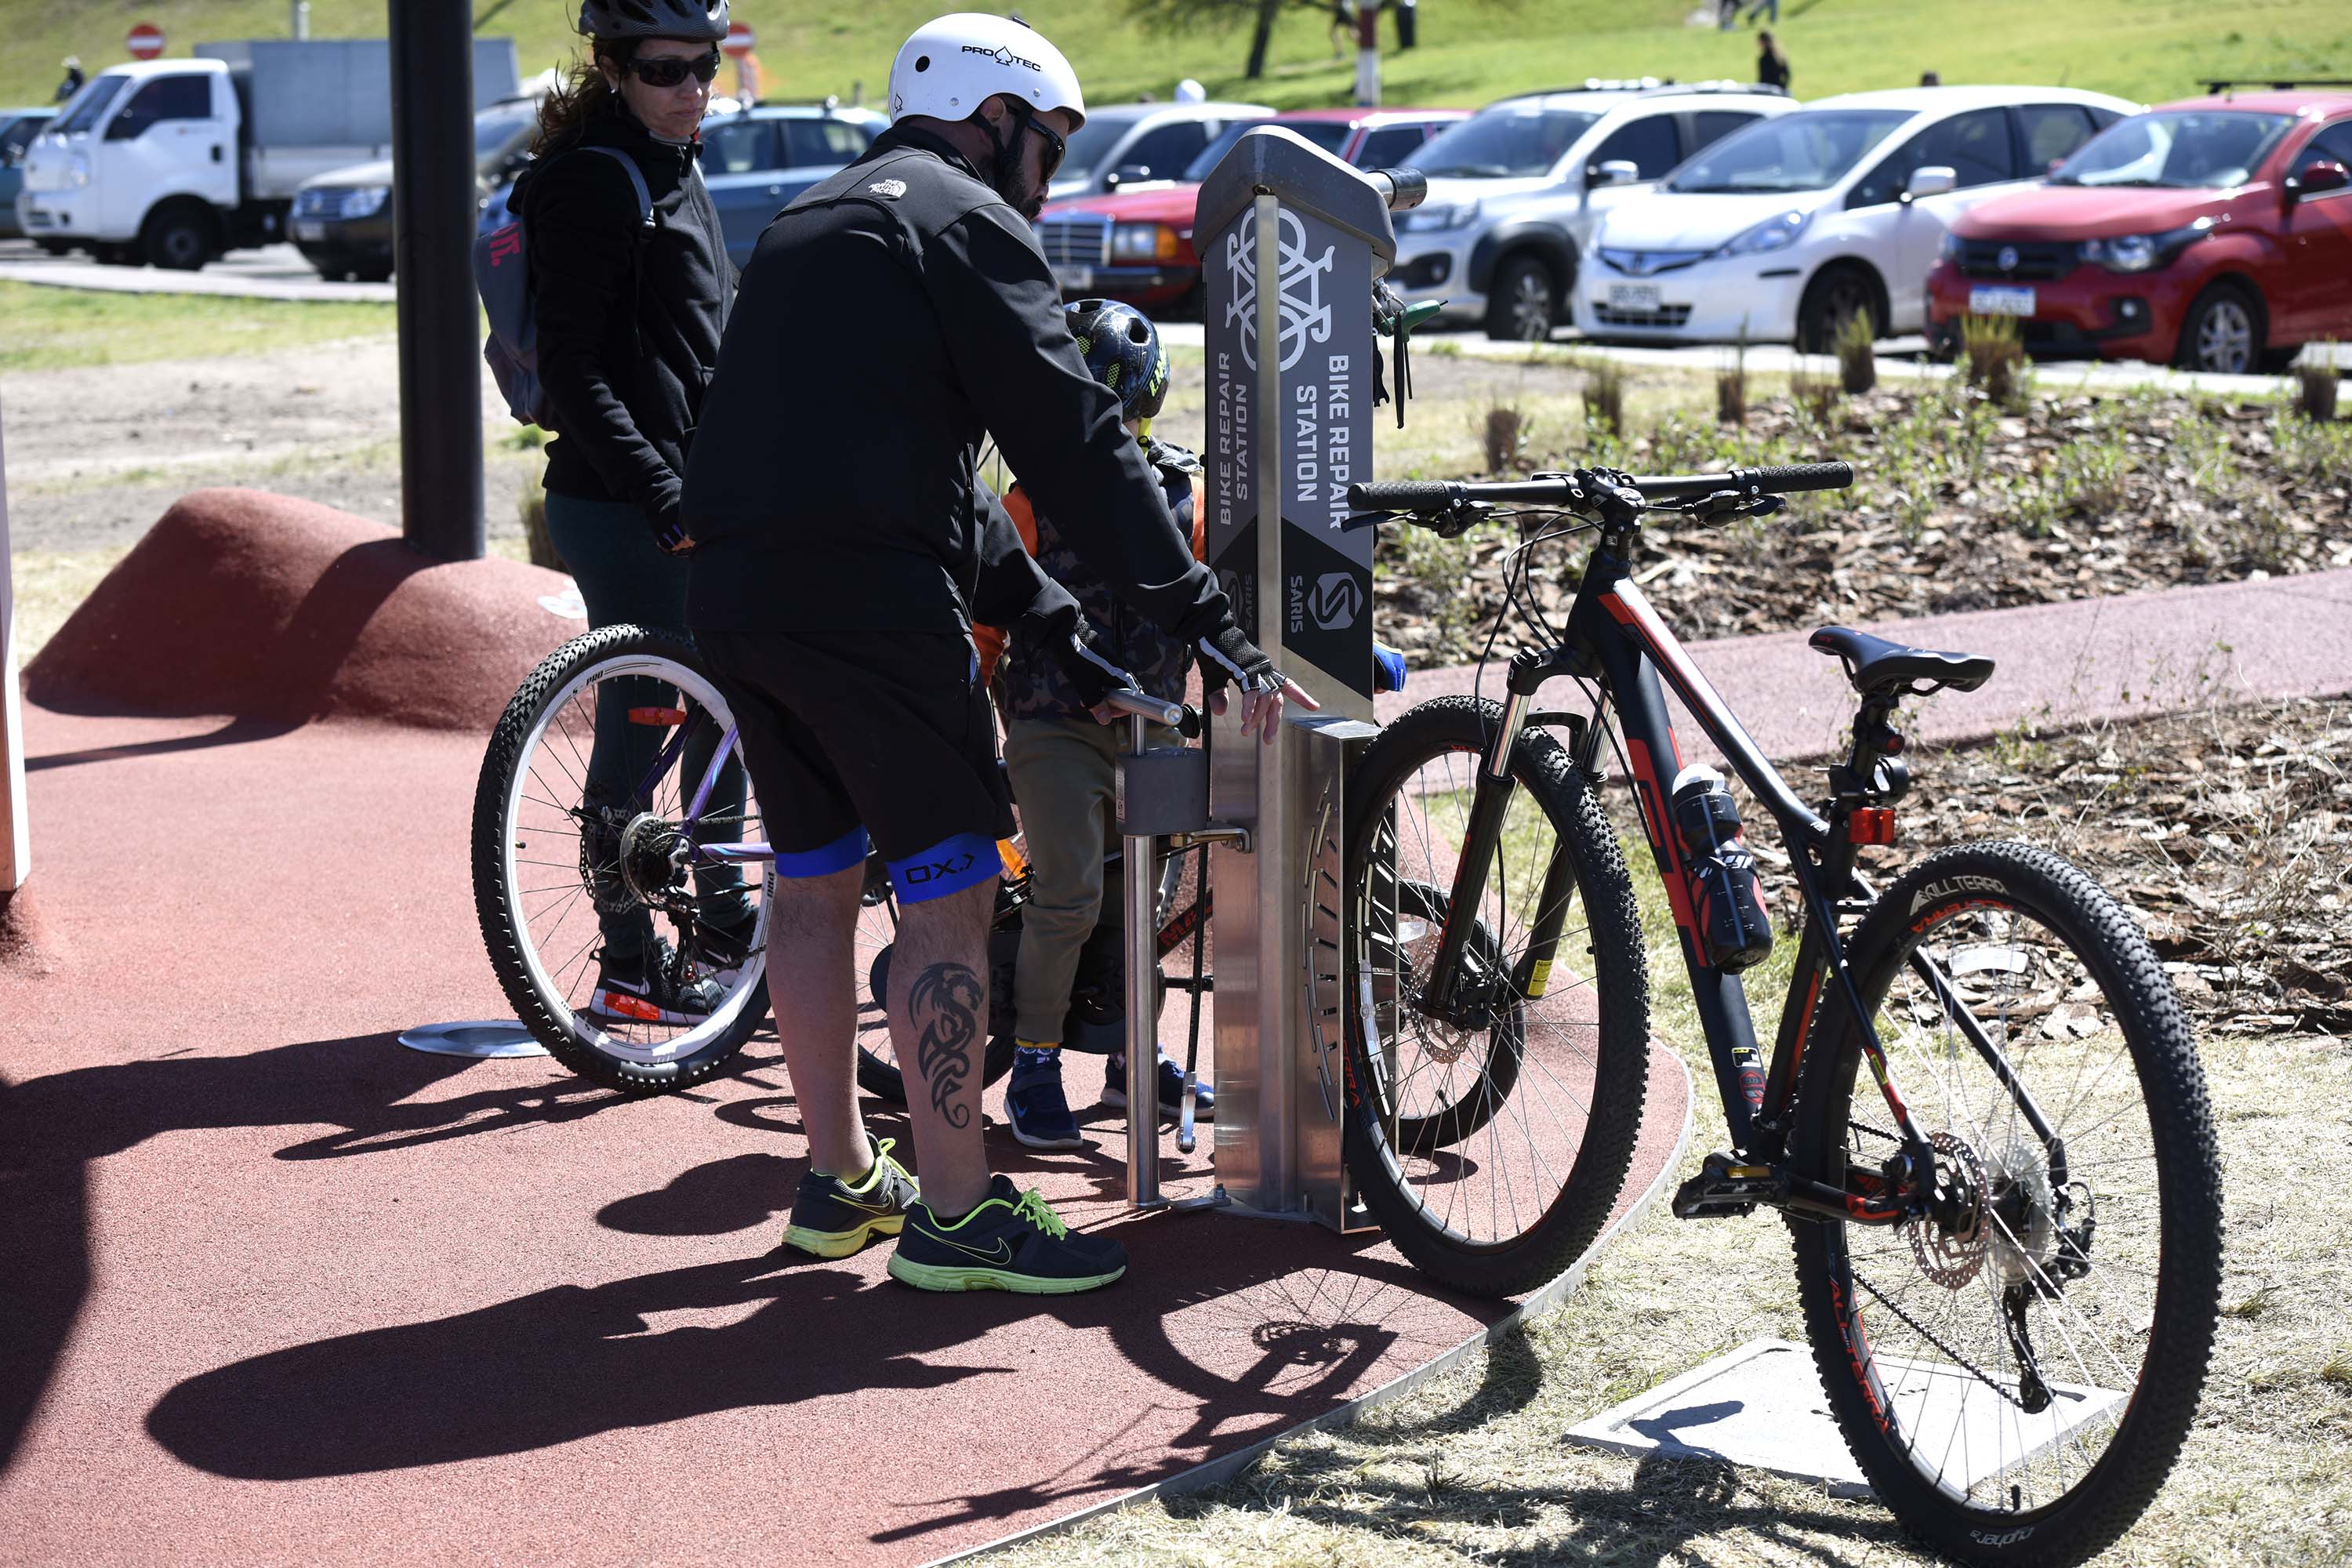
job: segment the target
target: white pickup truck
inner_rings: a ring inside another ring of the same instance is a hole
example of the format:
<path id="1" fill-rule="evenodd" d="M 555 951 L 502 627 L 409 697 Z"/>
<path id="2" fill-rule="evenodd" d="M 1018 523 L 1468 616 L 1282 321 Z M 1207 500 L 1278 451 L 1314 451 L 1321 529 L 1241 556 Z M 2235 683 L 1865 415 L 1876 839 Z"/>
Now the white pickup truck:
<path id="1" fill-rule="evenodd" d="M 286 239 L 288 213 L 298 187 L 313 174 L 390 154 L 392 111 L 387 41 L 270 39 L 197 45 L 194 57 L 121 64 L 92 77 L 26 152 L 16 216 L 23 232 L 54 253 L 84 248 L 104 262 L 194 270 L 224 251 Z M 474 94 L 477 108 L 515 92 L 517 77 L 513 42 L 501 38 L 475 40 Z"/>

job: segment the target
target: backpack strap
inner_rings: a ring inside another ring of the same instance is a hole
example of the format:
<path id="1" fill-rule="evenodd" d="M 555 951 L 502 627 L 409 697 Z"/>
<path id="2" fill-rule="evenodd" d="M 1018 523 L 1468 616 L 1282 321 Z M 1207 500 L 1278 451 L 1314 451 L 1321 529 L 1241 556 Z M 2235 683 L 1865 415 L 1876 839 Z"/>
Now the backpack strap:
<path id="1" fill-rule="evenodd" d="M 619 163 L 627 174 L 637 199 L 641 228 L 650 229 L 656 226 L 653 199 L 642 171 L 634 158 L 622 149 L 593 143 L 581 145 L 573 150 L 603 153 Z"/>

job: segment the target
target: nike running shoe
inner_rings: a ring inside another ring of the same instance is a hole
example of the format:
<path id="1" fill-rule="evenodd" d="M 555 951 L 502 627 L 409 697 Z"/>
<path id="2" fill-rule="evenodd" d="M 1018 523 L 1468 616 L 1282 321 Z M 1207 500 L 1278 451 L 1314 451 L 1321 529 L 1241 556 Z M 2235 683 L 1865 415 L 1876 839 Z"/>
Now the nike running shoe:
<path id="1" fill-rule="evenodd" d="M 1124 1274 L 1128 1260 L 1122 1245 L 1110 1238 L 1072 1233 L 1035 1191 L 1018 1192 L 1007 1176 L 993 1178 L 987 1197 L 967 1215 L 943 1221 L 920 1202 L 914 1204 L 887 1270 L 891 1276 L 916 1288 L 937 1291 L 994 1289 L 1034 1295 L 1078 1293 L 1109 1284 Z"/>
<path id="2" fill-rule="evenodd" d="M 783 1237 L 784 1245 L 820 1258 L 837 1258 L 856 1253 L 877 1237 L 899 1235 L 908 1210 L 919 1200 L 916 1180 L 890 1156 L 896 1141 L 885 1139 L 874 1145 L 872 1171 L 854 1187 L 835 1176 L 810 1172 L 803 1176 Z"/>
<path id="3" fill-rule="evenodd" d="M 600 957 L 600 972 L 586 1012 L 608 1018 L 648 1024 L 684 1026 L 700 1022 L 719 1006 L 725 994 L 708 979 L 691 979 L 680 984 L 674 977 L 673 950 L 667 939 L 656 936 L 639 956 L 618 959 L 607 953 Z"/>
<path id="4" fill-rule="evenodd" d="M 1086 1142 L 1063 1089 L 1061 1050 L 1018 1047 L 1004 1101 L 1007 1122 L 1016 1141 L 1032 1149 L 1064 1150 L 1085 1148 Z"/>
<path id="5" fill-rule="evenodd" d="M 732 990 L 744 969 L 762 956 L 765 949 L 755 944 L 757 934 L 757 911 L 747 910 L 735 925 L 698 924 L 695 940 L 695 958 L 698 972 L 719 987 L 722 995 Z"/>
<path id="6" fill-rule="evenodd" d="M 1161 1054 L 1158 1062 L 1158 1108 L 1163 1116 L 1172 1118 L 1181 1115 L 1184 1075 L 1172 1060 Z M 1127 1069 L 1123 1055 L 1115 1054 L 1108 1058 L 1107 1079 L 1102 1103 L 1122 1110 L 1129 1104 L 1126 1076 Z M 1195 1121 L 1211 1120 L 1214 1115 L 1215 1095 L 1209 1082 L 1204 1079 L 1196 1086 Z"/>

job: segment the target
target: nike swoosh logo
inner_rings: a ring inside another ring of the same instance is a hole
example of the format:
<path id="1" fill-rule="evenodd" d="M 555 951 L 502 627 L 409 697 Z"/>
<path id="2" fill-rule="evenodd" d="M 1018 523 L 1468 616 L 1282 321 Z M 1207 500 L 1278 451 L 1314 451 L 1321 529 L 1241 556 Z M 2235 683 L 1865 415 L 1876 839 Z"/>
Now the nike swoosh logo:
<path id="1" fill-rule="evenodd" d="M 951 1240 L 932 1231 L 933 1238 L 950 1247 L 984 1261 L 996 1264 L 1009 1264 L 1013 1259 L 1013 1252 L 1008 1243 L 999 1237 L 993 1244 L 993 1251 L 987 1251 Z"/>
<path id="2" fill-rule="evenodd" d="M 869 1214 L 883 1215 L 896 1212 L 895 1205 L 886 1200 L 879 1204 L 865 1202 L 840 1193 L 832 1194 L 835 1201 L 839 1205 Z"/>

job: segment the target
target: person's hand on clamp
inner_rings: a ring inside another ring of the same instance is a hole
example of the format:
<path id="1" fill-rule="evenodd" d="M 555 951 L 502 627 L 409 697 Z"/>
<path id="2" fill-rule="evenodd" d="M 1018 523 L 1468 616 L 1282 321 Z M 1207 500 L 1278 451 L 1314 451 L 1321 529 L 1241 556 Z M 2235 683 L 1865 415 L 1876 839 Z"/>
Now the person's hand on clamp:
<path id="1" fill-rule="evenodd" d="M 1310 711 L 1319 710 L 1320 704 L 1276 668 L 1270 658 L 1249 640 L 1231 620 L 1199 640 L 1203 689 L 1210 710 L 1222 715 L 1227 707 L 1223 688 L 1231 682 L 1243 692 L 1242 733 L 1247 737 L 1255 729 L 1265 743 L 1272 744 L 1286 698 Z"/>
<path id="2" fill-rule="evenodd" d="M 1125 715 L 1108 705 L 1108 698 L 1115 691 L 1136 689 L 1134 679 L 1128 672 L 1108 661 L 1097 651 L 1090 630 L 1083 619 L 1075 619 L 1066 635 L 1048 637 L 1045 645 L 1062 671 L 1098 722 L 1109 725 Z"/>
<path id="3" fill-rule="evenodd" d="M 686 531 L 678 503 L 674 500 L 649 521 L 656 546 L 667 554 L 679 556 L 690 553 L 695 547 L 695 542 Z"/>

